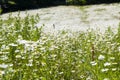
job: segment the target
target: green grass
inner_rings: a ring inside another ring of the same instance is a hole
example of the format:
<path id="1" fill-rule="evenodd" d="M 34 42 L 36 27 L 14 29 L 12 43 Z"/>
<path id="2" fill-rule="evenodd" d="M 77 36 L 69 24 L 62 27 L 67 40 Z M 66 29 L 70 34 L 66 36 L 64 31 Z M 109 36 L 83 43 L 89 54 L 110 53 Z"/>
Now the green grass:
<path id="1" fill-rule="evenodd" d="M 120 25 L 117 33 L 114 33 L 109 27 L 104 34 L 97 32 L 93 30 L 89 30 L 86 32 L 78 32 L 62 31 L 56 36 L 44 33 L 42 29 L 43 29 L 44 26 L 40 26 L 40 27 L 35 25 L 39 20 L 39 19 L 38 15 L 34 16 L 29 16 L 29 15 L 23 19 L 19 17 L 19 14 L 18 17 L 14 18 L 9 17 L 7 20 L 0 19 L 0 80 L 119 80 L 120 78 Z"/>

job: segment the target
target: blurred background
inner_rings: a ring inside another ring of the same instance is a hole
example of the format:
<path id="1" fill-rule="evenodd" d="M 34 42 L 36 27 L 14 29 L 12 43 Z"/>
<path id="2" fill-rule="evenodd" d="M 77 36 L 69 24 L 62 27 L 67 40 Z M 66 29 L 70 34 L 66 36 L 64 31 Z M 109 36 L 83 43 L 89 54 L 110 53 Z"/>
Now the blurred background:
<path id="1" fill-rule="evenodd" d="M 21 10 L 36 9 L 38 8 L 47 7 L 61 5 L 87 5 L 96 4 L 107 3 L 105 4 L 111 3 L 120 2 L 120 0 L 0 0 L 0 13 L 4 13 L 9 12 Z"/>

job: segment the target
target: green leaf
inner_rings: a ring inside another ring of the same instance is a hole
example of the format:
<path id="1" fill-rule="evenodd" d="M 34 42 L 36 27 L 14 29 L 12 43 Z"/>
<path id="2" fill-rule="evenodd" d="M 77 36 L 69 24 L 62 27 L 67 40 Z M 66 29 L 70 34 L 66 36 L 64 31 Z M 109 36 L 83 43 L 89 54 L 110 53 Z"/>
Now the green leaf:
<path id="1" fill-rule="evenodd" d="M 0 15 L 2 13 L 2 9 L 0 7 Z"/>
<path id="2" fill-rule="evenodd" d="M 13 5 L 16 4 L 14 1 L 8 1 L 8 3 Z"/>

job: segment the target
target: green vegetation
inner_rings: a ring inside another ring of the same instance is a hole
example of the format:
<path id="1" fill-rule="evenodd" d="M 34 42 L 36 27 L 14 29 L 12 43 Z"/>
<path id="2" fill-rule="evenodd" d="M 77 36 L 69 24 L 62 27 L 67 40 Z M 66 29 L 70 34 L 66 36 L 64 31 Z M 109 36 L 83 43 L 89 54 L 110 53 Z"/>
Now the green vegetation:
<path id="1" fill-rule="evenodd" d="M 91 30 L 90 29 L 86 32 L 75 32 L 63 31 L 59 32 L 57 36 L 56 36 L 49 34 L 43 32 L 43 28 L 40 26 L 36 26 L 36 22 L 37 23 L 39 19 L 38 15 L 34 16 L 28 16 L 24 18 L 20 18 L 18 13 L 18 17 L 13 18 L 12 19 L 11 14 L 8 19 L 0 19 L 0 80 L 53 80 L 119 80 L 120 78 L 120 58 L 119 60 L 120 54 L 120 25 L 118 29 L 118 30 L 115 34 L 109 27 L 104 34 L 103 34 L 97 31 Z"/>

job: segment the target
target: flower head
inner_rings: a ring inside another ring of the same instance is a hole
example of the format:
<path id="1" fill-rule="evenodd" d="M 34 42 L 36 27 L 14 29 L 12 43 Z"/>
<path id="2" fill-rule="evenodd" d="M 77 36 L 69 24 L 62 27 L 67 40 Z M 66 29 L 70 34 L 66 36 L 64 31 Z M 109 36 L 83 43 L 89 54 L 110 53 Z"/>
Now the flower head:
<path id="1" fill-rule="evenodd" d="M 110 66 L 112 64 L 108 62 L 107 62 L 103 64 L 105 65 L 103 66 Z"/>
<path id="2" fill-rule="evenodd" d="M 94 61 L 93 61 L 89 63 L 93 66 L 97 65 L 98 64 Z"/>
<path id="3" fill-rule="evenodd" d="M 105 56 L 101 55 L 99 55 L 98 59 L 100 60 L 104 60 Z"/>
<path id="4" fill-rule="evenodd" d="M 101 69 L 101 72 L 106 72 L 110 69 L 107 68 L 103 68 L 105 69 Z"/>

